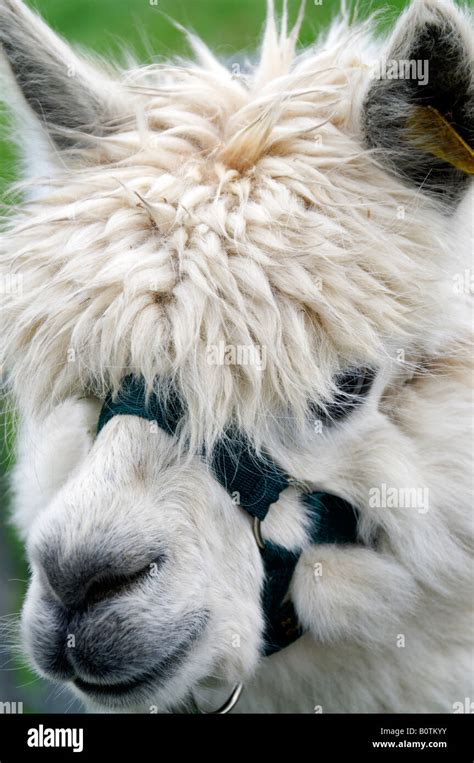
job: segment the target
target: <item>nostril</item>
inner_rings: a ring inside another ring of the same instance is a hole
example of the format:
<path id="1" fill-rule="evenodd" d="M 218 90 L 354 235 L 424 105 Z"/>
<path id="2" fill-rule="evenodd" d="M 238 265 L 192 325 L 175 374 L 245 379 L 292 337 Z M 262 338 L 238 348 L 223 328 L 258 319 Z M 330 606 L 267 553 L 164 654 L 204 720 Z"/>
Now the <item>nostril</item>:
<path id="1" fill-rule="evenodd" d="M 74 555 L 65 558 L 56 547 L 47 551 L 43 549 L 37 560 L 40 572 L 47 587 L 61 602 L 64 607 L 71 612 L 83 610 L 107 599 L 117 597 L 157 574 L 165 561 L 165 555 L 161 554 L 152 558 L 145 566 L 129 566 L 112 562 L 99 552 L 93 553 L 77 549 Z"/>
<path id="2" fill-rule="evenodd" d="M 90 607 L 104 600 L 117 597 L 126 592 L 141 582 L 154 575 L 162 565 L 164 561 L 164 556 L 159 556 L 145 566 L 135 571 L 125 572 L 118 571 L 111 568 L 106 568 L 97 572 L 87 583 L 82 597 L 82 601 L 78 604 L 78 608 L 85 608 Z"/>
<path id="3" fill-rule="evenodd" d="M 91 606 L 109 598 L 113 598 L 119 596 L 149 577 L 154 575 L 164 562 L 164 558 L 160 556 L 154 559 L 153 562 L 134 572 L 128 573 L 118 572 L 112 569 L 107 569 L 99 571 L 88 583 L 83 595 L 83 599 L 80 606 L 83 608 Z"/>

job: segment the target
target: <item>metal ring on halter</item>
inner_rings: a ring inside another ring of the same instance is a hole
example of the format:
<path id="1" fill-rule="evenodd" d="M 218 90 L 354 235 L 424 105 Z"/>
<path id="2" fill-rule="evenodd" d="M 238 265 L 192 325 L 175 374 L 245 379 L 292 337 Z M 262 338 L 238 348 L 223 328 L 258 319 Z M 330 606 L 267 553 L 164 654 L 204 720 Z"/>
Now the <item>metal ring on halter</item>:
<path id="1" fill-rule="evenodd" d="M 265 547 L 265 542 L 262 537 L 261 530 L 261 522 L 259 518 L 255 516 L 253 519 L 253 531 L 256 542 L 259 548 L 263 550 Z"/>
<path id="2" fill-rule="evenodd" d="M 192 699 L 193 704 L 196 711 L 200 714 L 226 714 L 230 712 L 236 705 L 239 700 L 243 690 L 243 684 L 239 682 L 233 689 L 231 694 L 224 704 L 216 710 L 210 711 L 205 711 L 200 709 L 194 697 Z"/>

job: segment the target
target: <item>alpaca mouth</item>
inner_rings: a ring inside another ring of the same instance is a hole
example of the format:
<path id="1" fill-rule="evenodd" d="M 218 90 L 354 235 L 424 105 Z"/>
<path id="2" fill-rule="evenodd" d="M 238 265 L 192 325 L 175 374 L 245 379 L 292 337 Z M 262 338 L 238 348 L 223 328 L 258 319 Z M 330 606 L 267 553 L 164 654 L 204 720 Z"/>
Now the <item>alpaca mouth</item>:
<path id="1" fill-rule="evenodd" d="M 73 680 L 73 684 L 79 689 L 86 694 L 98 697 L 109 696 L 120 696 L 133 691 L 138 688 L 142 688 L 153 682 L 156 678 L 149 671 L 147 673 L 121 683 L 103 684 L 91 683 L 78 677 Z"/>
<path id="2" fill-rule="evenodd" d="M 138 690 L 143 690 L 161 685 L 175 673 L 188 655 L 195 641 L 201 634 L 207 622 L 207 617 L 188 635 L 186 640 L 166 657 L 153 667 L 139 674 L 124 681 L 107 683 L 103 681 L 99 683 L 88 681 L 77 675 L 71 680 L 75 687 L 89 696 L 98 700 L 119 698 L 133 693 Z"/>

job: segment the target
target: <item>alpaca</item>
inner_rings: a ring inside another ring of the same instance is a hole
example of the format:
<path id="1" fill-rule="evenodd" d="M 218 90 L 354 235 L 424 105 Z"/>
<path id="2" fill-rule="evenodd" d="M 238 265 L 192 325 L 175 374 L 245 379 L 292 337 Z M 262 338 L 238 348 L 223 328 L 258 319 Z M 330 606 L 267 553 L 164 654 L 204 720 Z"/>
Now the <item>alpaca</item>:
<path id="1" fill-rule="evenodd" d="M 89 710 L 107 712 L 225 712 L 296 713 L 453 712 L 472 694 L 470 415 L 471 393 L 469 267 L 474 95 L 472 18 L 450 0 L 412 0 L 387 40 L 376 36 L 373 21 L 352 21 L 345 9 L 324 36 L 304 52 L 295 52 L 301 15 L 289 31 L 285 4 L 279 27 L 271 2 L 257 63 L 229 71 L 197 37 L 187 32 L 194 60 L 132 67 L 127 70 L 77 54 L 19 0 L 0 0 L 3 92 L 23 157 L 22 201 L 4 218 L 0 243 L 0 360 L 6 391 L 20 418 L 13 483 L 14 521 L 25 544 L 32 573 L 20 623 L 23 647 L 39 675 L 68 686 Z M 259 522 L 216 474 L 209 459 L 221 443 L 233 445 L 239 436 L 257 476 L 270 465 L 282 481 Z M 262 549 L 271 548 L 293 562 L 278 604 L 292 607 L 288 643 L 266 655 L 262 591 L 276 582 L 266 571 Z M 309 498 L 333 496 L 328 521 L 340 522 L 339 500 L 355 523 L 347 539 L 314 536 Z M 114 411 L 126 381 L 131 380 L 129 408 Z M 183 408 L 171 427 L 167 425 L 175 400 Z M 165 421 L 143 411 L 152 404 Z"/>

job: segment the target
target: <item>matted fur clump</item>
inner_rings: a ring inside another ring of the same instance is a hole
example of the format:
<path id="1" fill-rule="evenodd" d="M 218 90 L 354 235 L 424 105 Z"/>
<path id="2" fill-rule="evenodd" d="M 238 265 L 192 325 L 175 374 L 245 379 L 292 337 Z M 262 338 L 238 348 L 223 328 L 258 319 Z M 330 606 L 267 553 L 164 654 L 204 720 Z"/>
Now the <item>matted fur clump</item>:
<path id="1" fill-rule="evenodd" d="M 303 417 L 308 401 L 330 396 L 333 376 L 347 367 L 374 363 L 403 346 L 409 356 L 435 353 L 441 341 L 457 341 L 458 326 L 446 320 L 451 283 L 441 278 L 448 254 L 440 222 L 418 190 L 396 181 L 379 166 L 380 156 L 362 147 L 360 105 L 373 69 L 371 25 L 350 26 L 346 20 L 336 23 L 323 46 L 295 55 L 297 27 L 288 35 L 284 18 L 280 34 L 270 13 L 258 64 L 238 77 L 223 67 L 198 39 L 191 37 L 198 62 L 179 66 L 155 65 L 116 74 L 112 92 L 103 90 L 114 116 L 89 135 L 61 134 L 67 148 L 53 172 L 35 182 L 42 191 L 19 210 L 1 241 L 3 272 L 20 276 L 23 288 L 6 296 L 2 308 L 2 361 L 19 396 L 28 377 L 36 381 L 27 398 L 35 407 L 89 391 L 101 396 L 112 386 L 116 390 L 125 369 L 142 372 L 151 386 L 155 376 L 176 377 L 188 404 L 194 441 L 213 439 L 232 417 L 254 434 L 268 409 Z M 212 349 L 230 346 L 248 349 L 248 364 L 212 363 Z"/>

